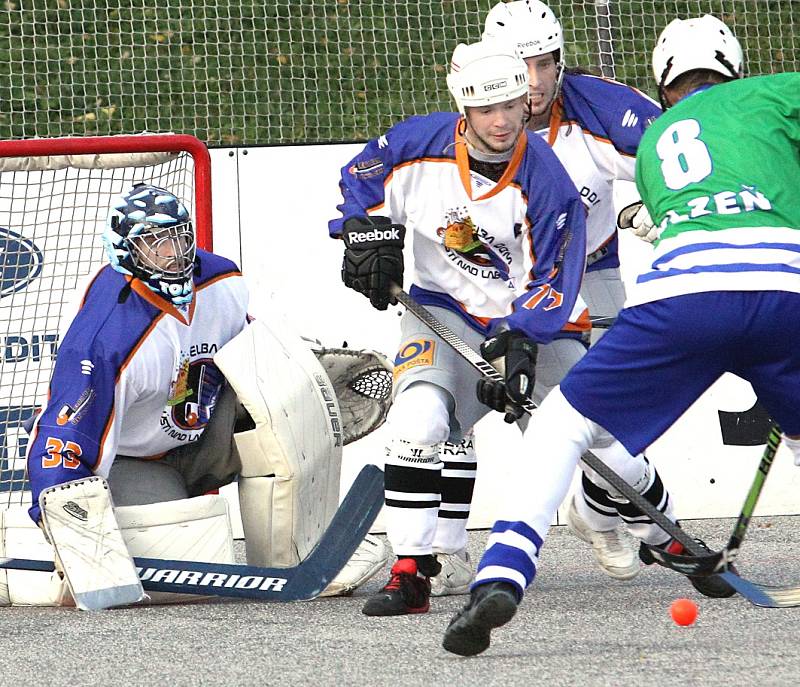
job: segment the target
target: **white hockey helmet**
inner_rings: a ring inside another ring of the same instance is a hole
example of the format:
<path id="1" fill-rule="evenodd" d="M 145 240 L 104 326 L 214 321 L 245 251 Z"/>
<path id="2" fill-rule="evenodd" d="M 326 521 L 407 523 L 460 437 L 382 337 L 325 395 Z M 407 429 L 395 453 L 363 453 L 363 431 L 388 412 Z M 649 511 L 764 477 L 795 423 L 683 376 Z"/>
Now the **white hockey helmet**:
<path id="1" fill-rule="evenodd" d="M 528 94 L 529 78 L 526 64 L 518 54 L 511 43 L 495 40 L 482 40 L 472 44 L 458 44 L 452 55 L 450 72 L 447 77 L 447 85 L 456 102 L 460 113 L 464 115 L 466 107 L 482 107 L 510 100 Z"/>
<path id="2" fill-rule="evenodd" d="M 564 46 L 563 31 L 560 23 L 551 9 L 540 0 L 516 0 L 508 3 L 500 2 L 491 9 L 486 18 L 483 39 L 494 38 L 513 42 L 522 58 L 533 57 L 557 51 L 556 62 L 562 64 Z"/>
<path id="3" fill-rule="evenodd" d="M 740 78 L 743 73 L 743 52 L 740 44 L 729 28 L 720 19 L 707 14 L 701 17 L 683 20 L 675 19 L 667 25 L 660 35 L 653 52 L 653 72 L 660 89 L 668 85 L 681 75 L 694 70 L 703 69 L 713 71 L 730 78 Z"/>

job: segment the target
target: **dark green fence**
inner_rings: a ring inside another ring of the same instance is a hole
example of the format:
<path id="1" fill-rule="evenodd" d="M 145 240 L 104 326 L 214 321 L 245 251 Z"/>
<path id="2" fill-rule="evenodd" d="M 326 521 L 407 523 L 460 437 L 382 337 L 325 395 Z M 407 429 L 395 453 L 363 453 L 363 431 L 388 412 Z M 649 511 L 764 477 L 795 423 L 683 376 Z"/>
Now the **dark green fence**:
<path id="1" fill-rule="evenodd" d="M 161 0 L 157 3 L 132 0 L 8 0 L 0 12 L 0 138 L 168 131 L 191 133 L 213 145 L 293 143 L 367 139 L 405 116 L 453 108 L 444 83 L 450 54 L 458 41 L 478 40 L 491 1 L 442 0 L 383 2 L 372 0 L 260 0 Z M 550 4 L 565 24 L 568 62 L 603 71 L 653 94 L 648 60 L 656 36 L 671 18 L 712 12 L 730 24 L 745 46 L 750 74 L 799 69 L 800 0 L 737 0 L 676 2 L 584 0 Z M 606 15 L 611 19 L 610 37 L 597 33 Z"/>

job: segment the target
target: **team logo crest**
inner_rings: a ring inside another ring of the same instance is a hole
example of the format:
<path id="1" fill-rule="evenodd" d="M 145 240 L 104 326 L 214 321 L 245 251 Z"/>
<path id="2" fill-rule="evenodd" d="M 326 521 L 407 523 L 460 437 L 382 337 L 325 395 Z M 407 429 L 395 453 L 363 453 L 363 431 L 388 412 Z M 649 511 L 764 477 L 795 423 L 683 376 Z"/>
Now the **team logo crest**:
<path id="1" fill-rule="evenodd" d="M 437 228 L 437 234 L 440 238 L 446 250 L 456 264 L 472 274 L 477 273 L 479 269 L 481 276 L 499 278 L 505 281 L 509 279 L 510 250 L 503 244 L 498 244 L 493 247 L 494 239 L 484 232 L 479 230 L 469 215 L 463 215 L 457 211 L 452 211 L 448 213 L 446 226 Z M 500 254 L 506 255 L 505 260 Z"/>
<path id="2" fill-rule="evenodd" d="M 223 377 L 211 358 L 200 359 L 190 362 L 188 357 L 183 357 L 180 363 L 170 391 L 170 395 L 167 403 L 173 424 L 182 430 L 195 430 L 203 428 L 210 418 L 223 382 Z"/>

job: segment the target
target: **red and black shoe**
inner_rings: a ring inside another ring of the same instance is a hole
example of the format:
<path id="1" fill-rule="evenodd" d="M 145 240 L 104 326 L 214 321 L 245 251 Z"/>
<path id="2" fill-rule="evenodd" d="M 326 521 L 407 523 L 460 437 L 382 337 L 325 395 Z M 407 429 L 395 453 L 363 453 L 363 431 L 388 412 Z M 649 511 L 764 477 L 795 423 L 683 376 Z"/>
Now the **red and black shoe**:
<path id="1" fill-rule="evenodd" d="M 429 610 L 431 589 L 430 577 L 438 573 L 440 566 L 434 556 L 421 556 L 419 557 L 400 557 L 393 565 L 389 581 L 382 590 L 368 598 L 362 609 L 362 613 L 369 616 L 390 616 L 425 613 Z"/>
<path id="2" fill-rule="evenodd" d="M 737 591 L 718 575 L 704 576 L 695 576 L 687 575 L 690 582 L 697 591 L 705 596 L 712 598 L 729 598 Z M 656 546 L 640 543 L 639 558 L 646 565 L 656 564 L 663 565 L 659 560 L 652 555 L 651 549 L 660 549 L 676 555 L 689 555 L 683 545 L 675 539 L 671 539 L 664 544 Z M 695 542 L 705 550 L 711 552 L 709 548 L 702 540 L 695 538 Z M 738 576 L 738 572 L 732 564 L 728 570 Z"/>

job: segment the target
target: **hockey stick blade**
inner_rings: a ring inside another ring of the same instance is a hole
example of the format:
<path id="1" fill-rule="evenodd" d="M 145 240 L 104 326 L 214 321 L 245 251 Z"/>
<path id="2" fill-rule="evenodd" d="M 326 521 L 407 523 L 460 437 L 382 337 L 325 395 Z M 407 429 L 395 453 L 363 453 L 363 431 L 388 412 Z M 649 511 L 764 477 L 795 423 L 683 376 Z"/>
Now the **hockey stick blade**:
<path id="1" fill-rule="evenodd" d="M 581 458 L 587 465 L 668 534 L 683 545 L 690 555 L 686 557 L 690 561 L 718 556 L 700 544 L 690 536 L 678 525 L 670 520 L 613 470 L 588 450 Z M 504 381 L 501 374 L 423 306 L 418 303 L 399 286 L 393 285 L 391 295 L 457 352 L 481 374 L 494 381 Z M 771 588 L 744 580 L 745 584 L 730 585 L 743 596 L 756 605 L 775 607 L 794 604 L 781 603 L 776 596 L 770 596 L 771 592 L 789 597 L 796 592 L 800 601 L 800 588 Z M 530 400 L 522 405 L 526 412 L 531 413 L 537 408 Z M 720 575 L 727 581 L 737 575 L 727 571 Z M 690 574 L 676 567 L 675 571 L 684 574 Z M 755 490 L 751 486 L 751 493 Z"/>
<path id="2" fill-rule="evenodd" d="M 709 552 L 704 555 L 694 556 L 672 554 L 666 551 L 650 547 L 651 554 L 667 567 L 687 575 L 698 576 L 706 576 L 728 571 L 738 554 L 757 503 L 772 465 L 781 441 L 781 431 L 777 425 L 772 425 L 767 439 L 765 448 L 754 478 L 731 536 L 725 548 L 718 552 Z"/>
<path id="3" fill-rule="evenodd" d="M 151 591 L 243 598 L 282 602 L 312 599 L 322 592 L 346 564 L 368 532 L 383 504 L 383 472 L 376 465 L 366 465 L 359 473 L 319 542 L 306 559 L 293 568 L 268 568 L 244 565 L 144 558 L 134 558 L 144 590 Z M 51 572 L 55 569 L 52 561 L 9 558 L 0 558 L 0 568 Z"/>

